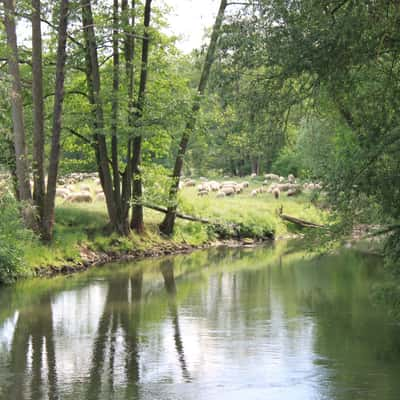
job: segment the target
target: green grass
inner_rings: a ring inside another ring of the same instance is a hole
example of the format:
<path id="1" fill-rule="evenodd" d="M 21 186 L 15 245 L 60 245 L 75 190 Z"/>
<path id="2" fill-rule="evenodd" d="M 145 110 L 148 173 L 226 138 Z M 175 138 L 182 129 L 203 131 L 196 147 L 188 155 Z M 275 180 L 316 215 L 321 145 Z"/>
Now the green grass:
<path id="1" fill-rule="evenodd" d="M 280 199 L 275 199 L 271 193 L 264 193 L 260 194 L 256 197 L 251 197 L 251 191 L 257 187 L 260 187 L 260 183 L 252 182 L 249 187 L 242 193 L 233 197 L 216 198 L 216 193 L 210 193 L 209 196 L 198 197 L 196 188 L 187 188 L 181 192 L 182 207 L 181 207 L 186 213 L 208 218 L 217 222 L 222 222 L 245 223 L 254 227 L 254 230 L 261 229 L 273 231 L 276 236 L 287 234 L 293 227 L 282 221 L 277 215 L 279 207 L 282 207 L 284 213 L 302 219 L 308 220 L 317 223 L 323 223 L 325 215 L 310 202 L 310 195 L 304 194 L 294 197 L 287 197 L 286 193 L 282 193 Z"/>
<path id="2" fill-rule="evenodd" d="M 81 249 L 96 251 L 125 253 L 135 249 L 145 250 L 170 242 L 200 245 L 216 239 L 216 234 L 210 226 L 201 223 L 185 221 L 178 219 L 173 237 L 169 239 L 164 238 L 159 235 L 158 226 L 165 215 L 145 208 L 145 217 L 146 233 L 140 237 L 133 233 L 126 238 L 107 233 L 105 229 L 107 222 L 107 214 L 104 202 L 96 202 L 88 204 L 71 204 L 58 200 L 56 212 L 56 220 L 54 241 L 49 245 L 44 245 L 37 241 L 25 244 L 25 264 L 32 269 L 49 266 L 55 267 L 75 263 L 81 260 Z M 270 193 L 263 193 L 251 198 L 251 190 L 262 185 L 260 181 L 252 181 L 249 188 L 239 195 L 233 197 L 217 198 L 215 193 L 211 193 L 206 197 L 198 197 L 196 188 L 184 188 L 180 194 L 180 211 L 185 213 L 203 217 L 220 224 L 240 224 L 242 236 L 255 237 L 263 236 L 267 232 L 273 232 L 277 237 L 289 233 L 294 228 L 282 221 L 277 214 L 277 209 L 283 207 L 284 213 L 315 222 L 320 223 L 324 221 L 324 214 L 311 204 L 309 196 L 303 195 L 293 198 L 288 198 L 284 192 L 280 199 L 275 199 Z M 96 188 L 93 183 L 87 183 L 92 187 L 94 192 Z"/>

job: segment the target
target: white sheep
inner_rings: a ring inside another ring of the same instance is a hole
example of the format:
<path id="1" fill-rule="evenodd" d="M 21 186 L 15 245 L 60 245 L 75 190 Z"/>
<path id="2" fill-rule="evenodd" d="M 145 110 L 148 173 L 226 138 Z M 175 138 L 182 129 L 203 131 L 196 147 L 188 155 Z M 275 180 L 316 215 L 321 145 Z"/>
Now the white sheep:
<path id="1" fill-rule="evenodd" d="M 99 193 L 97 193 L 95 199 L 95 201 L 105 201 L 105 196 L 103 192 Z"/>
<path id="2" fill-rule="evenodd" d="M 235 190 L 233 186 L 225 186 L 227 187 L 223 187 L 219 190 L 224 193 L 225 193 L 226 196 L 233 196 L 235 194 Z"/>
<path id="3" fill-rule="evenodd" d="M 280 189 L 276 187 L 276 189 L 275 187 L 272 191 L 273 196 L 274 194 L 275 199 L 279 199 L 280 195 Z"/>
<path id="4" fill-rule="evenodd" d="M 64 199 L 68 197 L 71 193 L 68 189 L 64 188 L 57 188 L 56 191 L 56 197 L 59 197 Z"/>
<path id="5" fill-rule="evenodd" d="M 83 203 L 85 202 L 88 203 L 93 201 L 92 196 L 87 192 L 76 192 L 78 193 L 73 193 L 69 195 L 66 199 L 66 201 L 72 202 Z"/>

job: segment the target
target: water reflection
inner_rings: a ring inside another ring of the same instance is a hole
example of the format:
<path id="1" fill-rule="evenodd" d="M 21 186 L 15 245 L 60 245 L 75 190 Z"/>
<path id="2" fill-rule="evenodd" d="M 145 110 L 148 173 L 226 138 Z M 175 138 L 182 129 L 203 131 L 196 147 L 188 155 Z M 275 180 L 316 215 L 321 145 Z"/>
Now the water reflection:
<path id="1" fill-rule="evenodd" d="M 350 252 L 335 256 L 308 260 L 302 254 L 278 248 L 274 249 L 215 249 L 186 256 L 147 261 L 133 265 L 116 265 L 71 278 L 25 283 L 0 294 L 0 351 L 0 399 L 91 399 L 259 399 L 394 399 L 400 398 L 400 330 L 379 307 L 372 307 L 370 295 L 371 283 L 380 279 L 379 260 L 367 260 Z"/>
<path id="2" fill-rule="evenodd" d="M 185 358 L 183 343 L 181 334 L 180 330 L 179 321 L 178 308 L 176 302 L 176 286 L 174 274 L 174 265 L 172 259 L 167 260 L 162 262 L 160 266 L 160 269 L 163 276 L 165 288 L 168 294 L 168 303 L 169 311 L 171 316 L 174 329 L 174 337 L 175 347 L 178 355 L 183 377 L 186 383 L 191 381 L 190 374 L 188 370 Z"/>

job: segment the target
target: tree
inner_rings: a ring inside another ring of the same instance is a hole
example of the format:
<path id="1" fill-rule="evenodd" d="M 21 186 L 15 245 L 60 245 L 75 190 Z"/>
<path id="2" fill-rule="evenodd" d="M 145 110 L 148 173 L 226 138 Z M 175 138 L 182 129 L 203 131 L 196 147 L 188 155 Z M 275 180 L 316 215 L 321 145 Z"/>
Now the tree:
<path id="1" fill-rule="evenodd" d="M 52 138 L 49 164 L 46 196 L 44 202 L 45 205 L 43 214 L 42 225 L 42 235 L 45 240 L 51 240 L 53 231 L 54 221 L 55 201 L 60 155 L 60 142 L 62 122 L 61 124 L 64 96 L 65 67 L 66 61 L 66 53 L 67 31 L 69 4 L 69 0 L 61 0 L 60 11 L 60 20 L 58 34 L 58 40 L 56 64 L 55 85 L 55 93 L 53 113 Z"/>
<path id="2" fill-rule="evenodd" d="M 142 181 L 141 172 L 139 168 L 141 158 L 142 140 L 142 135 L 137 135 L 133 141 L 133 160 L 132 164 L 133 176 L 133 206 L 132 213 L 131 228 L 140 234 L 144 231 L 142 196 Z M 142 116 L 145 103 L 146 87 L 147 83 L 148 67 L 149 41 L 149 34 L 148 29 L 150 25 L 151 4 L 151 0 L 146 0 L 144 14 L 144 35 L 142 44 L 141 67 L 140 80 L 137 105 L 136 119 L 140 119 Z"/>
<path id="3" fill-rule="evenodd" d="M 60 5 L 58 35 L 58 46 L 56 64 L 56 71 L 52 136 L 52 147 L 49 168 L 49 176 L 46 192 L 44 163 L 45 155 L 44 97 L 43 90 L 43 57 L 41 23 L 41 0 L 32 0 L 31 14 L 32 22 L 32 83 L 33 127 L 33 203 L 36 209 L 36 213 L 24 213 L 25 218 L 29 218 L 27 225 L 39 233 L 44 240 L 51 240 L 54 220 L 54 212 L 60 141 L 62 106 L 64 94 L 64 84 L 66 52 L 67 24 L 68 8 L 69 4 L 68 0 L 61 0 Z M 19 200 L 32 202 L 28 169 L 28 154 L 27 150 L 22 99 L 22 90 L 19 65 L 17 42 L 15 27 L 15 11 L 12 0 L 4 2 L 6 11 L 5 22 L 10 53 L 8 61 L 10 73 L 13 81 L 13 118 L 17 183 Z"/>
<path id="4" fill-rule="evenodd" d="M 201 99 L 205 92 L 218 41 L 225 11 L 227 4 L 227 0 L 221 0 L 217 16 L 214 24 L 208 49 L 202 70 L 197 92 L 193 101 L 192 109 L 187 121 L 186 126 L 181 138 L 172 176 L 172 182 L 169 194 L 169 204 L 167 213 L 160 227 L 161 232 L 167 235 L 171 235 L 173 231 L 176 217 L 177 205 L 177 196 L 184 159 L 189 140 L 195 128 L 197 114 L 200 109 Z"/>
<path id="5" fill-rule="evenodd" d="M 129 112 L 128 121 L 131 132 L 125 149 L 126 153 L 126 165 L 123 173 L 119 172 L 117 125 L 118 115 L 119 68 L 118 28 L 119 24 L 118 9 L 118 3 L 114 1 L 113 8 L 113 85 L 112 108 L 112 142 L 111 171 L 109 164 L 104 116 L 104 107 L 102 98 L 100 68 L 98 58 L 98 47 L 94 27 L 94 21 L 91 2 L 81 1 L 83 27 L 85 40 L 86 74 L 90 102 L 93 107 L 93 122 L 94 132 L 93 143 L 95 148 L 100 178 L 105 194 L 108 212 L 112 229 L 126 236 L 130 231 L 128 216 L 133 183 L 133 193 L 136 198 L 140 198 L 142 193 L 139 167 L 142 136 L 135 134 L 135 125 L 141 117 L 144 105 L 147 79 L 149 40 L 148 28 L 150 24 L 151 0 L 146 0 L 144 11 L 144 34 L 142 48 L 141 72 L 137 103 L 133 104 L 133 73 L 134 41 L 132 27 L 129 23 L 129 13 L 134 13 L 135 1 L 132 5 L 132 9 L 128 10 L 128 6 L 125 1 L 121 7 L 125 15 L 121 17 L 124 19 L 126 70 L 128 81 L 128 102 Z M 141 204 L 135 204 L 131 225 L 140 234 L 144 229 L 142 208 Z"/>
<path id="6" fill-rule="evenodd" d="M 8 61 L 9 73 L 12 81 L 10 97 L 11 101 L 13 126 L 13 139 L 15 151 L 18 200 L 30 202 L 32 198 L 29 179 L 26 142 L 24 126 L 24 121 L 22 97 L 22 91 L 19 64 L 19 56 L 18 52 L 16 30 L 14 0 L 3 0 L 5 14 L 4 21 L 6 31 L 8 50 Z M 25 216 L 25 221 L 28 226 L 32 226 L 32 222 L 31 217 Z"/>

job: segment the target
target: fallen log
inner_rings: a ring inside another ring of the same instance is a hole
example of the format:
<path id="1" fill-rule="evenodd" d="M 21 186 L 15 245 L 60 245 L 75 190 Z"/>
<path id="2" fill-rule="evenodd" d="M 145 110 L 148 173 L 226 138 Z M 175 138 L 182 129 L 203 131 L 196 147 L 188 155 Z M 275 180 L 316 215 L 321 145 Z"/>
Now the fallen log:
<path id="1" fill-rule="evenodd" d="M 284 220 L 300 226 L 302 227 L 311 228 L 325 228 L 323 227 L 325 226 L 318 224 L 308 221 L 291 216 L 284 214 L 283 213 L 283 209 L 282 205 L 278 212 L 279 217 Z"/>
<path id="2" fill-rule="evenodd" d="M 244 225 L 239 223 L 222 223 L 194 216 L 184 214 L 177 212 L 175 217 L 182 219 L 195 222 L 212 225 L 214 230 L 219 236 L 221 238 L 231 238 L 242 239 L 250 236 L 257 239 L 274 239 L 274 232 L 265 232 L 262 234 L 255 235 L 251 234 L 249 236 L 248 231 Z M 162 207 L 146 203 L 142 203 L 143 207 L 151 209 L 160 212 L 167 213 L 167 208 Z"/>
<path id="3" fill-rule="evenodd" d="M 198 217 L 184 214 L 177 212 L 176 213 L 176 217 L 182 219 L 191 221 L 195 222 L 199 222 L 205 224 L 211 224 L 212 222 L 206 219 L 205 219 Z M 143 204 L 143 207 L 151 209 L 160 212 L 167 214 L 167 208 L 162 207 L 149 204 Z"/>
<path id="4" fill-rule="evenodd" d="M 280 218 L 286 221 L 293 223 L 302 227 L 315 228 L 324 228 L 324 226 L 319 224 L 316 224 L 312 222 L 304 220 L 298 218 L 283 214 L 280 214 Z"/>

